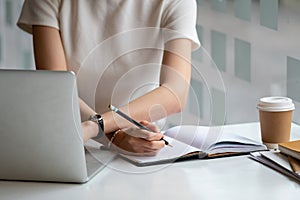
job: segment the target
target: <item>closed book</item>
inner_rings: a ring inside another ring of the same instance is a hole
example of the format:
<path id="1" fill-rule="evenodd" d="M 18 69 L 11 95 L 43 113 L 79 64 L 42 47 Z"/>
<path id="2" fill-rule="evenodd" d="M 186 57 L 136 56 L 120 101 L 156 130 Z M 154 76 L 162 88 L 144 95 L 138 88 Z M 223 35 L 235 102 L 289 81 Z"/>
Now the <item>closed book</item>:
<path id="1" fill-rule="evenodd" d="M 289 157 L 283 154 L 278 151 L 265 151 L 263 152 L 256 152 L 249 154 L 251 155 L 250 159 L 251 158 L 255 160 L 284 174 L 290 177 L 295 179 L 300 182 L 300 174 L 296 172 L 295 171 L 295 170 L 291 164 Z"/>
<path id="2" fill-rule="evenodd" d="M 281 153 L 282 153 L 295 158 L 299 160 L 300 160 L 300 140 L 297 140 L 293 141 L 281 143 L 277 146 L 280 146 L 278 147 Z"/>
<path id="3" fill-rule="evenodd" d="M 295 173 L 300 174 L 300 160 L 297 159 L 290 156 L 288 156 L 288 159 L 291 167 Z"/>

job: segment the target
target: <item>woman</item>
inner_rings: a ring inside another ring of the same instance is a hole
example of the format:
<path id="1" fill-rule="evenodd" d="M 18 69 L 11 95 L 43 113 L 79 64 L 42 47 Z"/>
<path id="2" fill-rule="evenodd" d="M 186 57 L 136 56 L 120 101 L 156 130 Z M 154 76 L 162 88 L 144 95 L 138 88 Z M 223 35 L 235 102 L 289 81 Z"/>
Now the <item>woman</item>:
<path id="1" fill-rule="evenodd" d="M 73 0 L 25 0 L 18 24 L 20 28 L 33 35 L 35 61 L 37 69 L 54 70 L 73 70 L 77 75 L 83 134 L 84 141 L 96 137 L 98 141 L 105 143 L 105 138 L 109 138 L 109 144 L 113 144 L 126 152 L 132 152 L 153 155 L 164 147 L 163 136 L 156 127 L 148 122 L 157 120 L 182 110 L 188 95 L 191 69 L 190 59 L 192 50 L 198 47 L 199 43 L 195 29 L 196 17 L 196 3 L 192 0 L 154 0 L 150 1 L 124 0 L 95 0 L 91 1 Z M 116 106 L 123 106 L 119 108 L 154 131 L 153 132 L 137 129 L 108 110 L 108 105 L 112 103 Z"/>

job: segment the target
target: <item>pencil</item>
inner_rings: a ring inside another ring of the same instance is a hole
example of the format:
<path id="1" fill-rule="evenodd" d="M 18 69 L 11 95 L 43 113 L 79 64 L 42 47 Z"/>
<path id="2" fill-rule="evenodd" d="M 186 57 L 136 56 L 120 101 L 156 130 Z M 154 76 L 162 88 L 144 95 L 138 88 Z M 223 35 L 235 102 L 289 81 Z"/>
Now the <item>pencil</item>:
<path id="1" fill-rule="evenodd" d="M 135 125 L 141 129 L 146 130 L 152 132 L 153 132 L 153 131 L 144 126 L 130 117 L 121 111 L 117 108 L 112 105 L 109 105 L 109 108 L 113 111 L 121 116 L 128 121 Z M 167 141 L 163 138 L 159 139 L 162 140 L 166 143 L 164 144 L 171 147 L 173 146 Z"/>

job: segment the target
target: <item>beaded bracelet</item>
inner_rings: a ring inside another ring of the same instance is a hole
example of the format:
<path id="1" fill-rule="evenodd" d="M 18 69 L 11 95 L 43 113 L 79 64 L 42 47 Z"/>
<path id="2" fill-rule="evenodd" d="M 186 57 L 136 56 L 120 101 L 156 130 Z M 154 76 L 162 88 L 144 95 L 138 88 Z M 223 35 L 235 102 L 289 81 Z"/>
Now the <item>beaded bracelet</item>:
<path id="1" fill-rule="evenodd" d="M 111 146 L 114 140 L 117 135 L 121 130 L 119 130 L 115 132 L 111 138 L 107 146 L 109 148 L 111 148 Z"/>

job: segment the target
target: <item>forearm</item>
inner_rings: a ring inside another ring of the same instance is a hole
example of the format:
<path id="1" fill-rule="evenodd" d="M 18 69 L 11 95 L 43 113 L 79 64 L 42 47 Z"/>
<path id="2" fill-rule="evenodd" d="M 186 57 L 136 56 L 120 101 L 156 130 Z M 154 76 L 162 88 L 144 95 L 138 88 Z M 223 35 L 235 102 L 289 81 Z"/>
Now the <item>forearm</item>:
<path id="1" fill-rule="evenodd" d="M 186 103 L 189 91 L 191 72 L 191 65 L 190 61 L 191 57 L 191 42 L 185 39 L 178 39 L 169 42 L 165 48 L 162 64 L 160 75 L 160 87 L 130 102 L 125 106 L 120 109 L 138 121 L 142 120 L 155 121 L 162 118 L 182 110 Z M 108 131 L 113 131 L 118 128 L 122 128 L 129 125 L 124 119 L 120 119 L 117 115 L 113 115 L 109 112 L 102 115 L 104 118 L 106 129 Z"/>
<path id="2" fill-rule="evenodd" d="M 175 99 L 174 96 L 167 88 L 164 87 L 160 87 L 146 94 L 124 106 L 119 108 L 121 110 L 136 120 L 139 121 L 145 120 L 150 121 L 155 121 L 173 113 L 177 112 L 177 109 L 173 109 L 177 106 L 171 106 L 179 103 Z M 112 132 L 118 129 L 121 129 L 132 125 L 124 119 L 114 113 L 110 112 L 108 112 L 101 114 L 104 120 L 105 132 Z M 165 98 L 160 98 L 163 96 Z"/>
<path id="3" fill-rule="evenodd" d="M 180 112 L 184 105 L 182 105 L 182 98 L 180 97 L 169 88 L 164 86 L 160 86 L 152 91 L 132 101 L 127 105 L 121 109 L 127 113 L 135 119 L 140 120 L 155 121 L 162 118 L 175 113 Z"/>
<path id="4" fill-rule="evenodd" d="M 65 55 L 63 45 L 61 39 L 59 30 L 51 27 L 41 26 L 33 26 L 33 40 L 35 60 L 36 69 L 41 70 L 59 70 L 64 71 L 68 69 Z M 83 135 L 85 141 L 88 139 L 97 135 L 98 129 L 97 125 L 93 122 L 89 121 L 82 124 L 84 129 L 88 131 Z M 79 100 L 82 121 L 86 121 L 90 115 L 96 113 L 80 99 Z"/>

